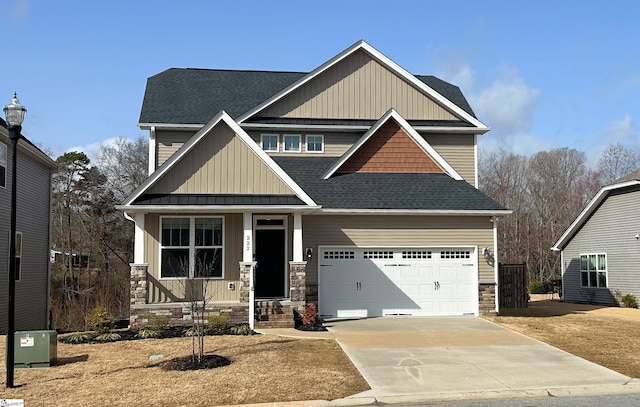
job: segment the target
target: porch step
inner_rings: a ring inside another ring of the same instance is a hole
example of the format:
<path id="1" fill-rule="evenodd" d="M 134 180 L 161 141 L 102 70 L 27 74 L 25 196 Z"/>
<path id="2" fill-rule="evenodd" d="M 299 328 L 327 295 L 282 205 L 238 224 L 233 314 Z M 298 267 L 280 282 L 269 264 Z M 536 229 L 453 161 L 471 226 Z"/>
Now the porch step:
<path id="1" fill-rule="evenodd" d="M 294 328 L 294 322 L 292 317 L 290 320 L 270 320 L 266 321 L 262 320 L 255 321 L 255 328 L 260 329 L 283 328 Z"/>
<path id="2" fill-rule="evenodd" d="M 283 305 L 279 300 L 269 300 L 265 301 L 256 301 L 255 317 L 256 323 L 256 327 L 261 328 L 290 328 L 294 327 L 293 308 L 289 305 Z"/>

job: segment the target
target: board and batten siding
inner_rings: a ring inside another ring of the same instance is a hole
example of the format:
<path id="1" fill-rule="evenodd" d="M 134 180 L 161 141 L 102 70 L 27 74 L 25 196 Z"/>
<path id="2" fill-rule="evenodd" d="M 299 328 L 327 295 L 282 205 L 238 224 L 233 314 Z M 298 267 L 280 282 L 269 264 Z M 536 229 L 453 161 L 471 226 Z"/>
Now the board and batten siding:
<path id="1" fill-rule="evenodd" d="M 374 59 L 364 51 L 357 51 L 328 69 L 299 88 L 259 113 L 263 117 L 331 118 L 350 119 L 377 119 L 383 116 L 386 111 L 393 107 L 405 119 L 457 120 L 457 117 L 412 85 Z"/>
<path id="2" fill-rule="evenodd" d="M 249 146 L 228 127 L 222 121 L 207 134 L 161 178 L 149 189 L 147 193 L 190 193 L 213 194 L 294 194 L 290 187 L 277 175 L 266 164 Z"/>
<path id="3" fill-rule="evenodd" d="M 219 301 L 227 302 L 239 301 L 239 263 L 242 259 L 242 248 L 243 226 L 242 214 L 213 214 L 209 216 L 222 216 L 224 220 L 223 241 L 224 260 L 223 279 L 210 279 L 207 291 L 212 302 Z M 146 214 L 145 219 L 145 235 L 144 256 L 147 261 L 149 273 L 147 299 L 148 303 L 179 302 L 184 298 L 184 280 L 170 279 L 160 279 L 160 220 L 162 215 L 156 214 Z M 228 285 L 231 281 L 235 285 L 235 290 L 229 290 Z M 185 214 L 184 217 L 197 216 L 192 214 Z M 171 216 L 181 216 L 172 214 Z"/>
<path id="4" fill-rule="evenodd" d="M 424 138 L 442 157 L 450 165 L 470 184 L 475 187 L 475 173 L 476 169 L 475 158 L 475 139 L 474 135 L 469 135 L 463 134 L 457 135 L 435 134 L 421 134 Z"/>
<path id="5" fill-rule="evenodd" d="M 156 168 L 161 165 L 177 151 L 197 132 L 195 131 L 178 131 L 156 130 Z"/>
<path id="6" fill-rule="evenodd" d="M 318 246 L 422 247 L 443 247 L 458 246 L 477 247 L 476 254 L 484 247 L 493 248 L 493 225 L 490 221 L 490 217 L 480 217 L 462 216 L 458 217 L 444 216 L 339 215 L 303 215 L 303 246 L 313 248 L 314 258 L 307 265 L 307 284 L 318 284 L 318 272 L 317 268 L 319 252 Z M 478 259 L 480 283 L 495 283 L 494 269 L 480 255 Z"/>
<path id="7" fill-rule="evenodd" d="M 16 281 L 16 330 L 42 330 L 49 328 L 48 299 L 50 240 L 51 178 L 53 169 L 33 159 L 23 150 L 19 148 L 17 167 L 17 188 L 16 231 L 22 233 L 22 252 L 20 281 Z M 10 218 L 11 172 L 12 165 L 11 144 L 7 143 L 7 188 L 0 188 L 0 203 L 3 213 L 0 217 L 0 284 L 0 298 L 5 299 L 8 288 L 8 262 Z M 1 301 L 0 306 L 0 332 L 7 333 L 7 301 Z"/>
<path id="8" fill-rule="evenodd" d="M 617 290 L 622 294 L 631 293 L 640 299 L 640 239 L 636 239 L 635 235 L 640 232 L 640 191 L 631 192 L 609 196 L 595 212 L 563 250 L 563 298 L 569 301 L 588 302 L 586 293 L 581 286 L 580 273 L 580 254 L 606 253 L 607 257 L 608 288 L 594 288 L 595 293 L 594 302 L 606 304 L 612 304 Z"/>

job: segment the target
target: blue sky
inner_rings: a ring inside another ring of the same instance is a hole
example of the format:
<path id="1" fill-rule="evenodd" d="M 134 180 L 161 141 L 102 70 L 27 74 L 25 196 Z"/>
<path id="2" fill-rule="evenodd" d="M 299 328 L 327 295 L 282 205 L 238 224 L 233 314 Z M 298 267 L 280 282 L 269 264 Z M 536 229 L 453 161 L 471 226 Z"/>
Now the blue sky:
<path id="1" fill-rule="evenodd" d="M 310 71 L 361 38 L 413 74 L 433 74 L 460 86 L 480 119 L 493 130 L 480 138 L 480 149 L 502 148 L 526 155 L 542 150 L 564 146 L 584 151 L 593 164 L 607 144 L 619 142 L 640 151 L 640 53 L 638 49 L 640 4 L 636 1 L 458 1 L 275 1 L 267 2 L 163 1 L 1 0 L 0 25 L 5 60 L 0 65 L 0 105 L 9 103 L 14 90 L 28 110 L 22 132 L 32 141 L 59 154 L 72 149 L 89 151 L 117 136 L 132 138 L 145 134 L 137 125 L 146 79 L 170 67 Z"/>

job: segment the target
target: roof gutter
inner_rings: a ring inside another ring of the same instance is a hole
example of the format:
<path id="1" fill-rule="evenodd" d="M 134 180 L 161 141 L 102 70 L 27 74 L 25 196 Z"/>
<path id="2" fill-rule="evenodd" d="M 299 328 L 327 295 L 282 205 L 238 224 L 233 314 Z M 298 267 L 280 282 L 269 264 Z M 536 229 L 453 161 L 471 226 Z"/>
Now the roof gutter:
<path id="1" fill-rule="evenodd" d="M 257 205 L 117 205 L 115 208 L 129 214 L 136 213 L 162 212 L 163 213 L 195 213 L 210 212 L 240 213 L 249 211 L 253 212 L 268 213 L 297 212 L 308 213 L 316 211 L 322 206 L 290 205 L 256 206 Z"/>
<path id="2" fill-rule="evenodd" d="M 423 215 L 421 216 L 428 215 L 438 216 L 445 215 L 468 216 L 502 216 L 512 214 L 513 210 L 447 210 L 395 209 L 345 209 L 323 208 L 318 211 L 320 214 L 343 215 Z"/>

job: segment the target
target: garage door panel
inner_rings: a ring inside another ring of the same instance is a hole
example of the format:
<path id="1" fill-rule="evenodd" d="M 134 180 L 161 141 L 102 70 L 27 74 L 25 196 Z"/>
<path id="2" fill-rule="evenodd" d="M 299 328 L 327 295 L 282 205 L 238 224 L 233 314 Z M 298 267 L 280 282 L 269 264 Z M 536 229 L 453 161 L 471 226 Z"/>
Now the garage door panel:
<path id="1" fill-rule="evenodd" d="M 342 317 L 382 316 L 392 314 L 424 316 L 476 314 L 478 309 L 477 298 L 477 267 L 474 263 L 474 249 L 391 249 L 331 248 L 321 250 L 319 264 L 319 305 L 321 314 Z"/>

